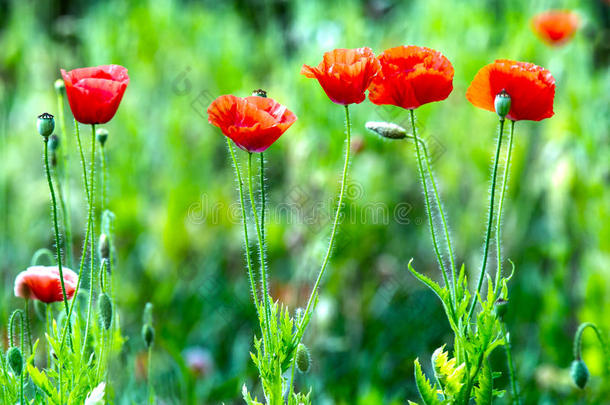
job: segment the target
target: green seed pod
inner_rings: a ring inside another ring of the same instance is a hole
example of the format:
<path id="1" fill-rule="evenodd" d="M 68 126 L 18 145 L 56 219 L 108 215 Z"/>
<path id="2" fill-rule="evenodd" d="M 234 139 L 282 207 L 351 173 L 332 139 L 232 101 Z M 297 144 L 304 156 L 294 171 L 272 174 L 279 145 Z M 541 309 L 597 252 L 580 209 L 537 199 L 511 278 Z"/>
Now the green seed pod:
<path id="1" fill-rule="evenodd" d="M 18 347 L 13 347 L 8 350 L 7 355 L 7 360 L 9 365 L 11 369 L 15 375 L 20 376 L 23 370 L 23 357 L 21 352 Z"/>
<path id="2" fill-rule="evenodd" d="M 374 122 L 370 121 L 365 124 L 366 129 L 379 135 L 382 137 L 390 139 L 404 139 L 407 135 L 407 131 L 402 127 L 392 123 L 386 122 Z"/>
<path id="3" fill-rule="evenodd" d="M 145 343 L 145 345 L 147 349 L 151 347 L 151 346 L 154 341 L 155 332 L 153 327 L 149 324 L 145 324 L 142 329 L 142 337 Z"/>
<path id="4" fill-rule="evenodd" d="M 104 259 L 109 259 L 110 257 L 110 245 L 108 236 L 104 233 L 103 232 L 100 236 L 99 241 L 99 253 L 101 258 Z"/>
<path id="5" fill-rule="evenodd" d="M 104 146 L 106 141 L 108 137 L 108 131 L 104 128 L 98 128 L 96 131 L 96 138 L 98 142 L 99 142 L 101 146 Z"/>
<path id="6" fill-rule="evenodd" d="M 256 96 L 260 97 L 267 98 L 267 93 L 265 90 L 261 89 L 257 89 L 252 92 L 252 96 Z"/>
<path id="7" fill-rule="evenodd" d="M 106 331 L 110 328 L 112 320 L 112 302 L 110 297 L 105 293 L 101 293 L 98 298 L 98 310 L 101 322 L 101 324 Z"/>
<path id="8" fill-rule="evenodd" d="M 296 361 L 297 369 L 302 373 L 308 373 L 311 363 L 310 354 L 308 348 L 304 344 L 300 343 L 297 348 L 296 357 Z"/>
<path id="9" fill-rule="evenodd" d="M 509 301 L 501 298 L 494 303 L 494 309 L 497 316 L 500 320 L 502 320 L 508 309 L 508 307 Z"/>
<path id="10" fill-rule="evenodd" d="M 60 145 L 60 140 L 58 136 L 56 135 L 51 135 L 49 139 L 48 145 L 49 147 L 50 152 L 52 153 L 56 152 Z"/>
<path id="11" fill-rule="evenodd" d="M 572 378 L 575 383 L 580 389 L 584 389 L 586 385 L 589 378 L 589 372 L 587 367 L 585 363 L 581 360 L 574 360 L 571 365 L 570 373 Z"/>
<path id="12" fill-rule="evenodd" d="M 39 115 L 37 121 L 37 128 L 40 135 L 47 138 L 53 133 L 55 126 L 54 116 L 48 113 L 44 113 Z"/>
<path id="13" fill-rule="evenodd" d="M 504 90 L 497 94 L 495 98 L 494 103 L 495 110 L 501 120 L 504 120 L 506 116 L 510 110 L 511 106 L 511 98 L 509 94 Z"/>
<path id="14" fill-rule="evenodd" d="M 64 91 L 65 89 L 65 84 L 63 80 L 61 79 L 57 79 L 54 84 L 55 89 L 57 93 L 60 93 Z"/>

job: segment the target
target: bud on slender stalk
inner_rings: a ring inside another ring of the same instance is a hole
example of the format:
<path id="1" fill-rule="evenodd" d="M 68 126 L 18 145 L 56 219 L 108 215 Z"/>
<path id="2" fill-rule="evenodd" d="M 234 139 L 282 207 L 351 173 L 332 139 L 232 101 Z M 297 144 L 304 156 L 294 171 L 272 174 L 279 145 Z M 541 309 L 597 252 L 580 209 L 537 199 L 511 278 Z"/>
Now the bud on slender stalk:
<path id="1" fill-rule="evenodd" d="M 310 354 L 308 348 L 304 344 L 300 343 L 297 348 L 296 356 L 296 360 L 297 368 L 301 373 L 306 373 L 310 370 L 311 360 Z"/>
<path id="2" fill-rule="evenodd" d="M 55 153 L 60 146 L 60 140 L 58 136 L 56 135 L 51 135 L 49 139 L 49 143 L 48 144 L 49 150 L 51 153 Z"/>
<path id="3" fill-rule="evenodd" d="M 372 122 L 372 121 L 365 124 L 366 129 L 379 135 L 382 137 L 390 139 L 404 139 L 407 135 L 407 131 L 402 127 L 392 123 L 386 122 Z"/>
<path id="4" fill-rule="evenodd" d="M 20 376 L 23 370 L 23 357 L 21 352 L 18 347 L 13 347 L 8 350 L 7 355 L 8 364 L 15 375 Z"/>
<path id="5" fill-rule="evenodd" d="M 588 369 L 586 365 L 582 360 L 578 359 L 573 361 L 571 365 L 570 373 L 572 378 L 575 383 L 580 389 L 584 389 L 586 385 L 589 378 L 589 373 Z"/>
<path id="6" fill-rule="evenodd" d="M 147 324 L 145 324 L 142 329 L 142 337 L 145 343 L 145 345 L 147 349 L 151 347 L 151 346 L 154 341 L 155 333 L 154 329 L 151 325 Z"/>
<path id="7" fill-rule="evenodd" d="M 102 147 L 104 146 L 106 141 L 108 137 L 108 131 L 104 128 L 98 128 L 96 131 L 96 138 Z"/>
<path id="8" fill-rule="evenodd" d="M 497 316 L 500 320 L 502 320 L 508 309 L 508 307 L 509 301 L 501 298 L 499 298 L 494 304 L 494 309 Z"/>
<path id="9" fill-rule="evenodd" d="M 38 116 L 37 123 L 37 128 L 40 135 L 47 138 L 53 133 L 55 126 L 54 116 L 46 112 Z"/>
<path id="10" fill-rule="evenodd" d="M 104 233 L 103 232 L 100 236 L 99 241 L 99 253 L 101 258 L 104 259 L 109 259 L 110 257 L 110 245 L 108 236 Z"/>
<path id="11" fill-rule="evenodd" d="M 55 89 L 57 93 L 62 93 L 64 90 L 65 92 L 65 84 L 63 80 L 61 79 L 57 79 L 54 84 Z"/>
<path id="12" fill-rule="evenodd" d="M 110 328 L 112 320 L 112 302 L 110 297 L 105 293 L 101 293 L 98 298 L 98 310 L 102 326 L 106 331 Z"/>
<path id="13" fill-rule="evenodd" d="M 494 103 L 495 110 L 501 120 L 504 120 L 506 116 L 510 110 L 511 106 L 511 98 L 509 94 L 504 90 L 497 94 L 495 98 Z"/>

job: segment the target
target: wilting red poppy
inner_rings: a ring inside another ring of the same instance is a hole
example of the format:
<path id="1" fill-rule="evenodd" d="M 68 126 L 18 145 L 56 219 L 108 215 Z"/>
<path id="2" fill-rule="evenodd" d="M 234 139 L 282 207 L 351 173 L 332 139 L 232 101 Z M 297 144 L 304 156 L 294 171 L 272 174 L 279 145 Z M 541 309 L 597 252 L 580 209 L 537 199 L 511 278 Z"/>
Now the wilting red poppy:
<path id="1" fill-rule="evenodd" d="M 569 11 L 551 10 L 536 15 L 532 20 L 532 27 L 536 34 L 546 43 L 557 46 L 562 45 L 569 41 L 574 35 L 579 26 L 579 17 L 574 13 Z"/>
<path id="2" fill-rule="evenodd" d="M 69 71 L 61 70 L 71 110 L 76 120 L 84 124 L 102 124 L 111 120 L 116 112 L 129 82 L 127 69 L 119 65 L 106 65 L 104 66 L 80 68 Z"/>
<path id="3" fill-rule="evenodd" d="M 446 99 L 453 89 L 452 81 L 454 74 L 454 70 L 448 59 L 439 52 L 425 47 L 413 46 L 399 46 L 385 51 L 379 56 L 381 71 L 374 79 L 369 89 L 369 100 L 375 104 L 382 105 L 393 105 L 408 109 L 414 109 L 424 104 Z"/>
<path id="4" fill-rule="evenodd" d="M 237 146 L 249 152 L 263 152 L 272 144 L 298 119 L 291 111 L 271 98 L 252 96 L 243 98 L 231 95 L 223 95 L 214 100 L 207 110 L 209 123 L 220 128 L 224 135 L 234 141 Z"/>
<path id="5" fill-rule="evenodd" d="M 538 121 L 553 116 L 553 105 L 555 90 L 555 80 L 549 71 L 534 64 L 507 60 L 496 60 L 494 63 L 484 66 L 475 76 L 466 93 L 467 99 L 475 106 L 490 111 L 495 112 L 494 101 L 496 96 L 504 89 L 511 98 L 511 106 L 506 118 L 516 121 L 521 120 L 529 120 Z"/>
<path id="6" fill-rule="evenodd" d="M 19 273 L 15 281 L 14 290 L 15 296 L 27 299 L 35 299 L 47 303 L 63 301 L 63 297 L 59 271 L 57 266 L 32 266 Z M 71 299 L 73 297 L 78 280 L 77 274 L 69 268 L 62 267 L 67 299 Z"/>
<path id="7" fill-rule="evenodd" d="M 304 64 L 300 73 L 309 78 L 316 78 L 327 95 L 333 102 L 343 105 L 356 104 L 361 103 L 365 98 L 365 92 L 373 79 L 377 74 L 380 68 L 379 62 L 369 47 L 353 49 L 337 49 L 325 53 L 322 61 L 316 68 Z"/>

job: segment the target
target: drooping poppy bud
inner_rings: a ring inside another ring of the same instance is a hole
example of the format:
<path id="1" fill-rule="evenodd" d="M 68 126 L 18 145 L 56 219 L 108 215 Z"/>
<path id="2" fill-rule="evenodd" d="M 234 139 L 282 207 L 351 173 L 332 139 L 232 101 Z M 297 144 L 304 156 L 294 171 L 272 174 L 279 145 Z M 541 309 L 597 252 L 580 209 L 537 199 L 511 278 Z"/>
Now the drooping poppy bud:
<path id="1" fill-rule="evenodd" d="M 494 303 L 494 310 L 498 318 L 502 320 L 507 311 L 508 307 L 509 301 L 501 298 Z"/>
<path id="2" fill-rule="evenodd" d="M 7 354 L 7 358 L 9 366 L 15 375 L 20 376 L 23 370 L 23 357 L 21 352 L 18 347 L 13 347 L 8 350 Z"/>
<path id="3" fill-rule="evenodd" d="M 297 348 L 296 356 L 296 360 L 297 368 L 301 373 L 306 373 L 310 370 L 311 360 L 310 354 L 308 348 L 304 344 L 300 343 Z"/>
<path id="4" fill-rule="evenodd" d="M 502 121 L 503 121 L 510 110 L 511 104 L 511 98 L 509 94 L 503 89 L 500 93 L 497 94 L 494 100 L 494 107 L 496 112 Z"/>
<path id="5" fill-rule="evenodd" d="M 109 259 L 110 255 L 110 245 L 108 236 L 104 233 L 103 232 L 100 236 L 99 241 L 99 253 L 101 258 L 104 259 Z"/>
<path id="6" fill-rule="evenodd" d="M 375 133 L 384 138 L 393 139 L 404 139 L 407 135 L 407 131 L 400 126 L 392 123 L 386 122 L 374 122 L 370 121 L 365 124 L 366 129 L 370 131 Z"/>
<path id="7" fill-rule="evenodd" d="M 47 138 L 53 133 L 55 126 L 54 116 L 46 112 L 38 116 L 37 123 L 37 128 L 40 135 Z"/>
<path id="8" fill-rule="evenodd" d="M 105 293 L 101 293 L 98 298 L 98 310 L 102 326 L 106 331 L 110 328 L 112 320 L 112 302 L 110 297 Z"/>
<path id="9" fill-rule="evenodd" d="M 142 329 L 142 338 L 144 341 L 145 345 L 147 349 L 151 347 L 151 346 L 154 341 L 155 333 L 154 329 L 151 325 L 147 324 L 145 324 Z"/>
<path id="10" fill-rule="evenodd" d="M 571 365 L 570 373 L 572 378 L 575 383 L 580 389 L 584 389 L 586 385 L 589 378 L 589 373 L 588 369 L 586 365 L 582 360 L 578 359 L 573 361 Z"/>
<path id="11" fill-rule="evenodd" d="M 102 147 L 104 146 L 106 141 L 108 137 L 108 131 L 104 128 L 98 128 L 96 131 L 96 138 Z"/>
<path id="12" fill-rule="evenodd" d="M 54 87 L 57 93 L 62 93 L 64 90 L 65 92 L 65 84 L 63 80 L 61 79 L 57 79 L 54 84 Z"/>

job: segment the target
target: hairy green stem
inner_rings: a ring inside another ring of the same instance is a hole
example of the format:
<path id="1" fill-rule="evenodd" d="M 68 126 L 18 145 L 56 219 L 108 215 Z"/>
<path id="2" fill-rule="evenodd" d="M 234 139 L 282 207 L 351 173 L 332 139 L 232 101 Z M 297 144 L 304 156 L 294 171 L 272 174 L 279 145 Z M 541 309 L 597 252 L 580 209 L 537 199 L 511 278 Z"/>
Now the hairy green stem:
<path id="1" fill-rule="evenodd" d="M 265 240 L 265 221 L 266 199 L 265 189 L 264 172 L 264 156 L 262 151 L 260 154 L 260 183 L 261 205 L 261 234 L 264 243 Z"/>
<path id="2" fill-rule="evenodd" d="M 33 348 L 31 332 L 30 325 L 30 319 L 29 315 L 28 306 L 29 300 L 25 299 L 24 309 L 25 317 L 25 324 L 30 354 L 33 354 Z"/>
<path id="3" fill-rule="evenodd" d="M 73 249 L 71 223 L 71 217 L 70 212 L 64 201 L 69 200 L 68 195 L 69 187 L 63 188 L 61 185 L 60 177 L 58 174 L 57 180 L 59 196 L 62 210 L 62 216 L 64 224 L 65 240 L 65 247 L 66 261 L 70 267 L 73 266 Z M 61 146 L 62 156 L 61 161 L 63 183 L 67 185 L 69 177 L 68 162 L 68 140 L 66 128 L 64 109 L 64 100 L 62 91 L 57 91 L 58 105 L 58 109 L 59 121 L 63 145 Z"/>
<path id="4" fill-rule="evenodd" d="M 252 153 L 249 151 L 248 158 L 248 182 L 250 201 L 256 228 L 259 247 L 259 255 L 260 261 L 263 296 L 263 305 L 265 324 L 265 329 L 270 332 L 271 313 L 269 299 L 269 294 L 267 282 L 267 276 L 264 249 L 264 242 L 263 242 L 260 224 L 257 212 L 253 189 L 252 162 Z M 265 350 L 269 350 L 268 346 Z"/>
<path id="5" fill-rule="evenodd" d="M 439 248 L 431 209 L 430 198 L 422 160 L 419 141 L 417 136 L 417 132 L 415 122 L 414 109 L 409 109 L 413 135 L 415 142 L 416 154 L 418 166 L 424 192 L 426 209 L 433 245 L 439 266 L 441 267 L 443 277 L 445 284 L 449 289 L 450 295 L 455 295 L 455 290 L 452 294 L 452 289 L 448 277 L 447 270 L 445 267 Z M 451 304 L 453 313 L 454 311 L 455 300 L 452 300 Z M 438 200 L 438 193 L 436 193 L 437 198 Z M 440 200 L 439 202 L 438 206 L 440 207 Z M 426 157 L 426 163 L 428 160 Z"/>
<path id="6" fill-rule="evenodd" d="M 151 344 L 148 348 L 147 363 L 147 395 L 149 404 L 154 404 L 154 396 L 152 386 L 152 377 L 151 379 L 152 371 L 152 346 Z"/>
<path id="7" fill-rule="evenodd" d="M 505 323 L 502 321 L 500 321 L 501 327 L 501 331 L 505 339 L 505 348 L 508 366 L 509 372 L 509 378 L 511 386 L 513 402 L 516 405 L 520 405 L 520 400 L 517 380 L 516 377 L 514 362 L 512 357 L 512 353 L 510 337 L 509 333 L 507 331 Z"/>
<path id="8" fill-rule="evenodd" d="M 315 309 L 317 296 L 320 283 L 326 269 L 331 254 L 343 204 L 343 200 L 347 183 L 347 177 L 349 164 L 351 141 L 351 127 L 349 109 L 348 105 L 345 105 L 346 129 L 346 152 L 338 203 L 332 228 L 328 247 L 319 272 L 310 296 L 299 327 L 297 334 L 296 344 L 298 344 L 304 332 L 310 318 L 309 314 Z"/>
<path id="9" fill-rule="evenodd" d="M 227 138 L 227 143 L 232 159 L 235 170 L 236 180 L 237 180 L 239 193 L 244 235 L 244 242 L 245 246 L 247 267 L 253 297 L 259 320 L 261 315 L 261 310 L 258 295 L 258 290 L 257 290 L 251 261 L 251 257 L 248 234 L 247 224 L 247 220 L 244 197 L 242 176 L 236 157 L 233 146 L 229 138 Z M 266 340 L 265 331 L 261 325 L 261 331 L 263 334 L 263 339 Z"/>
<path id="10" fill-rule="evenodd" d="M 94 218 L 95 184 L 95 147 L 96 141 L 95 124 L 92 124 L 91 147 L 90 167 L 89 174 L 90 178 L 89 183 L 90 187 L 89 202 L 88 222 L 90 225 L 90 267 L 89 290 L 87 316 L 83 344 L 81 351 L 81 356 L 84 356 L 87 344 L 87 340 L 90 327 L 91 314 L 93 298 L 95 262 L 95 223 L 93 219 Z"/>
<path id="11" fill-rule="evenodd" d="M 44 152 L 45 170 L 48 184 L 51 196 L 52 206 L 52 212 L 54 231 L 55 235 L 56 253 L 61 286 L 62 292 L 62 296 L 66 314 L 67 316 L 69 312 L 64 279 L 63 272 L 61 249 L 61 241 L 59 231 L 57 213 L 57 204 L 52 180 L 49 166 L 48 151 L 48 137 L 44 137 Z"/>
<path id="12" fill-rule="evenodd" d="M 501 237 L 503 205 L 507 188 L 510 169 L 510 164 L 513 144 L 513 140 L 515 121 L 511 121 L 511 125 L 510 130 L 505 164 L 499 201 L 496 228 L 496 240 L 497 262 L 497 269 L 495 281 L 495 293 L 498 297 L 500 290 L 499 292 L 500 281 L 502 273 Z"/>
<path id="13" fill-rule="evenodd" d="M 503 134 L 505 120 L 500 118 L 500 126 L 492 174 L 492 178 L 490 194 L 490 199 L 488 213 L 487 227 L 484 245 L 484 249 L 481 268 L 477 285 L 476 291 L 473 295 L 472 300 L 467 319 L 471 318 L 475 308 L 482 285 L 486 270 L 489 247 L 489 243 L 491 234 L 493 218 L 495 197 L 495 192 L 497 177 L 497 172 Z"/>

